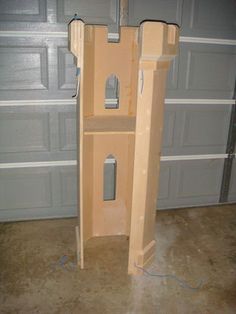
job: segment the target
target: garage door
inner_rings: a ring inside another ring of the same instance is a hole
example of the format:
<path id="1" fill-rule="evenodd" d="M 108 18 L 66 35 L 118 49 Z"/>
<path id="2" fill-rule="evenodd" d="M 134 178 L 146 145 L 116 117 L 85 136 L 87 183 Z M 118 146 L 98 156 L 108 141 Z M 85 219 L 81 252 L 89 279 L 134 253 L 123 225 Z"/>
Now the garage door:
<path id="1" fill-rule="evenodd" d="M 43 0 L 24 1 L 0 1 L 0 220 L 18 220 L 60 217 L 68 217 L 76 215 L 77 197 L 76 171 L 76 129 L 75 102 L 71 97 L 75 94 L 76 72 L 73 58 L 67 48 L 67 24 L 76 13 L 87 22 L 104 24 L 108 24 L 111 39 L 117 37 L 119 18 L 119 2 L 115 0 Z M 181 39 L 179 55 L 175 60 L 169 73 L 165 112 L 164 132 L 161 163 L 160 192 L 158 196 L 158 209 L 197 205 L 214 204 L 219 202 L 225 160 L 228 156 L 227 151 L 227 141 L 232 109 L 234 103 L 233 96 L 235 77 L 235 1 L 207 0 L 165 0 L 151 1 L 129 0 L 129 25 L 136 25 L 144 19 L 159 19 L 179 24 L 181 28 Z M 236 202 L 236 166 L 233 160 L 227 201 Z"/>

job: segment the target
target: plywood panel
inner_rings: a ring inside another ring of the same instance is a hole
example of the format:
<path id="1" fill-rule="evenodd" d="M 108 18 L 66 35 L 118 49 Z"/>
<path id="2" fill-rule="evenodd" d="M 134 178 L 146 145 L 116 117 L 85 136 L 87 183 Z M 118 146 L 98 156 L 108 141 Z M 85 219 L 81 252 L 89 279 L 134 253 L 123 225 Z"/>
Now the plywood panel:
<path id="1" fill-rule="evenodd" d="M 158 23 L 144 22 L 141 27 L 141 51 L 139 67 L 139 86 L 137 98 L 137 108 L 136 127 L 135 144 L 134 167 L 133 188 L 132 201 L 131 224 L 128 273 L 136 274 L 141 271 L 136 266 L 144 267 L 153 260 L 155 249 L 154 228 L 155 220 L 156 198 L 156 193 L 158 189 L 158 180 L 160 164 L 160 155 L 163 123 L 164 101 L 166 78 L 171 58 L 176 52 L 178 37 L 177 27 Z M 155 42 L 151 37 L 154 32 L 159 40 Z M 155 93 L 156 89 L 159 93 Z"/>
<path id="2" fill-rule="evenodd" d="M 135 263 L 142 267 L 152 260 L 155 250 L 154 229 L 156 201 L 156 194 L 158 182 L 164 101 L 165 85 L 170 61 L 177 52 L 178 28 L 174 25 L 168 25 L 164 23 L 144 22 L 141 27 L 139 47 L 140 55 L 138 61 L 138 29 L 134 27 L 121 27 L 119 43 L 107 43 L 107 27 L 84 25 L 82 21 L 73 21 L 70 26 L 70 49 L 77 58 L 77 66 L 81 68 L 80 81 L 80 195 L 80 215 L 81 241 L 81 265 L 83 269 L 84 241 L 93 236 L 101 236 L 130 234 L 129 273 L 134 274 L 138 272 Z M 111 156 L 115 159 L 116 169 L 115 196 L 113 200 L 104 200 L 104 162 Z M 107 109 L 104 105 L 106 80 L 111 75 L 116 75 L 119 81 L 120 92 L 118 109 Z M 88 89 L 88 84 L 93 81 L 92 91 Z M 154 33 L 158 40 L 152 39 Z M 136 109 L 137 104 L 137 115 L 135 119 Z M 139 86 L 137 91 L 137 81 Z"/>
<path id="3" fill-rule="evenodd" d="M 135 103 L 136 97 L 132 97 L 134 92 L 136 89 L 137 65 L 137 28 L 131 27 L 121 27 L 120 32 L 120 43 L 107 43 L 107 37 L 108 31 L 106 27 L 96 26 L 89 32 L 90 40 L 94 40 L 94 52 L 95 56 L 94 63 L 94 115 L 135 115 Z M 107 110 L 105 108 L 105 88 L 107 79 L 113 74 L 116 75 L 119 81 L 119 108 Z"/>
<path id="4" fill-rule="evenodd" d="M 94 137 L 94 169 L 97 169 L 94 173 L 93 190 L 94 199 L 93 208 L 93 235 L 96 236 L 126 234 L 127 230 L 126 222 L 130 215 L 131 208 L 126 206 L 129 204 L 130 195 L 128 193 L 128 175 L 129 158 L 133 159 L 133 152 L 129 147 L 131 139 L 127 134 L 100 135 L 96 134 Z M 115 158 L 117 163 L 116 188 L 116 197 L 114 201 L 103 201 L 103 169 L 105 160 L 111 153 Z M 132 139 L 134 142 L 134 137 Z"/>
<path id="5" fill-rule="evenodd" d="M 133 193 L 132 206 L 131 229 L 130 243 L 129 268 L 129 273 L 137 273 L 138 271 L 135 265 L 145 265 L 153 259 L 155 241 L 154 240 L 155 208 L 156 210 L 156 194 L 158 190 L 158 180 L 161 142 L 164 101 L 164 90 L 167 71 L 166 68 L 154 71 L 150 70 L 144 70 L 144 78 L 146 82 L 149 82 L 148 87 L 144 88 L 142 96 L 138 98 L 138 106 L 136 126 L 135 156 L 134 163 L 134 174 Z M 158 87 L 158 99 L 151 93 Z"/>

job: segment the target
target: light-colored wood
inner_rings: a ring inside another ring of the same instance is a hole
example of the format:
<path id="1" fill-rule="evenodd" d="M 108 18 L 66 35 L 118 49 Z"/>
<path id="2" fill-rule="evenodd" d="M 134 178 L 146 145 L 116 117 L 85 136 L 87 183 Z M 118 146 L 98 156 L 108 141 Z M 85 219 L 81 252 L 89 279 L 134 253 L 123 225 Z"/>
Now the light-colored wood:
<path id="1" fill-rule="evenodd" d="M 129 215 L 127 215 L 126 224 L 126 234 L 130 236 L 131 217 L 132 202 L 133 180 L 134 157 L 135 141 L 135 136 L 129 136 L 128 149 L 128 158 L 127 171 L 125 175 L 127 180 L 126 193 L 127 193 L 126 204 L 126 205 L 129 210 Z"/>
<path id="2" fill-rule="evenodd" d="M 97 116 L 93 116 L 84 119 L 84 134 L 94 134 L 98 133 L 115 134 L 123 133 L 130 134 L 134 134 L 135 132 L 135 124 L 136 118 L 131 116 L 103 116 L 95 117 Z"/>
<path id="3" fill-rule="evenodd" d="M 138 29 L 135 27 L 120 27 L 120 43 L 112 43 L 107 41 L 108 35 L 108 31 L 107 27 L 101 26 L 94 26 L 94 29 L 91 35 L 91 40 L 94 40 L 95 49 L 94 68 L 94 80 L 96 83 L 94 86 L 94 115 L 135 115 L 136 99 L 132 97 L 132 89 L 136 90 L 136 86 L 137 82 L 132 72 L 137 71 L 137 47 L 138 49 L 137 42 Z M 105 101 L 105 86 L 107 78 L 112 74 L 116 75 L 120 83 L 119 104 L 119 109 L 111 109 L 107 110 L 104 105 Z"/>
<path id="4" fill-rule="evenodd" d="M 69 48 L 76 57 L 77 63 L 77 68 L 80 68 L 80 76 L 77 78 L 80 80 L 79 101 L 80 106 L 77 106 L 77 121 L 79 121 L 79 126 L 77 123 L 78 144 L 79 150 L 77 150 L 77 159 L 79 160 L 78 175 L 77 175 L 79 186 L 79 190 L 77 194 L 79 207 L 79 214 L 80 236 L 80 265 L 82 270 L 84 267 L 84 224 L 83 219 L 84 221 L 83 192 L 82 188 L 84 175 L 83 177 L 83 120 L 84 112 L 83 114 L 84 102 L 84 89 L 87 88 L 84 84 L 84 23 L 80 20 L 75 20 L 69 24 Z"/>
<path id="5" fill-rule="evenodd" d="M 133 158 L 133 152 L 130 146 L 133 147 L 132 143 L 134 143 L 134 135 L 120 134 L 104 135 L 96 134 L 94 137 L 94 160 L 93 167 L 94 165 L 93 200 L 93 236 L 118 235 L 127 235 L 127 230 L 126 221 L 130 219 L 131 207 L 126 206 L 130 203 L 131 196 L 128 192 L 128 188 L 129 160 Z M 116 184 L 116 195 L 115 200 L 109 201 L 103 201 L 103 172 L 105 159 L 111 154 L 115 157 L 117 163 Z"/>
<path id="6" fill-rule="evenodd" d="M 79 69 L 83 64 L 83 58 L 84 34 L 84 23 L 80 20 L 73 20 L 69 25 L 69 49 L 76 58 L 76 64 Z"/>
<path id="7" fill-rule="evenodd" d="M 88 135 L 84 136 L 83 163 L 83 207 L 84 213 L 83 222 L 83 237 L 85 241 L 94 236 L 117 235 L 123 234 L 128 235 L 127 221 L 130 221 L 131 209 L 131 200 L 130 187 L 128 183 L 132 174 L 129 160 L 133 160 L 134 148 L 134 135 L 120 134 L 98 134 Z M 113 201 L 103 201 L 103 172 L 105 159 L 111 154 L 115 157 L 117 164 L 116 187 L 116 199 Z"/>
<path id="8" fill-rule="evenodd" d="M 77 265 L 81 267 L 82 270 L 84 267 L 83 263 L 81 266 L 80 252 L 81 254 L 80 241 L 80 237 L 79 226 L 77 226 L 75 227 L 76 239 L 76 245 L 77 261 Z"/>
<path id="9" fill-rule="evenodd" d="M 93 197 L 94 199 L 93 192 L 94 172 L 95 170 L 93 161 L 94 159 L 94 138 L 91 134 L 87 136 L 83 136 L 83 148 L 82 150 L 83 154 L 81 163 L 83 167 L 83 178 L 82 185 L 80 189 L 80 194 L 83 200 L 83 208 L 80 201 L 80 208 L 83 212 L 83 219 L 81 222 L 83 225 L 83 241 L 85 242 L 93 236 Z"/>
<path id="10" fill-rule="evenodd" d="M 140 27 L 120 27 L 120 43 L 110 43 L 107 39 L 107 27 L 87 25 L 80 21 L 74 21 L 70 27 L 70 49 L 77 59 L 77 64 L 80 68 L 80 95 L 79 99 L 80 107 L 79 149 L 80 175 L 80 214 L 81 266 L 84 262 L 84 244 L 90 237 L 126 234 L 130 236 L 130 243 L 128 273 L 135 274 L 141 272 L 140 268 L 144 267 L 153 260 L 155 252 L 155 242 L 154 231 L 156 200 L 160 160 L 161 138 L 163 126 L 164 97 L 167 72 L 170 65 L 170 61 L 177 52 L 178 34 L 178 27 L 160 22 L 143 22 Z M 115 156 L 116 164 L 116 195 L 114 200 L 103 201 L 104 162 L 109 155 Z M 119 81 L 120 90 L 119 99 L 119 109 L 105 109 L 105 88 L 107 78 L 114 73 Z"/>
<path id="11" fill-rule="evenodd" d="M 70 27 L 70 49 L 77 59 L 77 66 L 80 66 L 80 95 L 79 99 L 80 109 L 80 135 L 79 139 L 80 183 L 80 200 L 81 260 L 83 265 L 83 249 L 86 241 L 93 236 L 104 235 L 125 234 L 129 233 L 130 223 L 131 199 L 132 185 L 127 186 L 132 176 L 132 163 L 134 151 L 135 116 L 136 98 L 138 50 L 137 41 L 137 28 L 131 27 L 121 29 L 120 43 L 108 43 L 108 34 L 107 27 L 101 26 L 82 25 L 82 21 L 74 21 Z M 103 173 L 104 161 L 109 154 L 113 154 L 117 161 L 117 175 L 116 182 L 117 188 L 115 201 L 103 201 Z M 120 85 L 119 104 L 119 109 L 105 109 L 105 84 L 107 79 L 112 73 L 118 77 Z M 72 43 L 77 38 L 79 43 Z"/>
<path id="12" fill-rule="evenodd" d="M 130 221 L 131 209 L 131 201 L 130 186 L 128 186 L 130 172 L 129 161 L 133 160 L 134 148 L 134 135 L 121 134 L 102 134 L 98 133 L 84 136 L 83 161 L 83 209 L 85 214 L 83 218 L 83 236 L 85 241 L 92 237 L 97 236 L 128 234 L 127 221 Z M 116 186 L 116 199 L 113 201 L 103 201 L 103 177 L 104 163 L 106 159 L 111 153 L 115 158 L 117 163 Z"/>
<path id="13" fill-rule="evenodd" d="M 155 253 L 155 239 L 154 230 L 156 205 L 158 192 L 158 181 L 159 175 L 163 122 L 164 100 L 167 71 L 170 65 L 170 61 L 177 49 L 177 42 L 178 30 L 176 26 L 169 26 L 163 23 L 144 22 L 141 26 L 141 32 L 139 72 L 139 84 L 137 100 L 137 112 L 136 123 L 135 146 L 133 187 L 131 219 L 130 243 L 128 273 L 135 274 L 142 272 L 135 266 L 144 267 L 153 260 Z M 167 35 L 170 31 L 171 36 Z M 155 41 L 153 38 L 159 38 Z"/>

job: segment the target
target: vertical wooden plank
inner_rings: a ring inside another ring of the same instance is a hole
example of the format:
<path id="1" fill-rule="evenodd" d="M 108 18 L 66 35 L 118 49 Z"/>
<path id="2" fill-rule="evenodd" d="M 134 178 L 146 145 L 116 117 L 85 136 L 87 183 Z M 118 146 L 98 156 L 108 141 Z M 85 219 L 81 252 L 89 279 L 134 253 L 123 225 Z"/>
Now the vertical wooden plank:
<path id="1" fill-rule="evenodd" d="M 130 243 L 128 272 L 131 274 L 137 274 L 143 272 L 136 266 L 144 267 L 152 261 L 155 255 L 155 216 L 158 187 L 158 180 L 160 164 L 160 156 L 163 121 L 164 102 L 166 78 L 171 59 L 176 52 L 177 46 L 177 28 L 164 23 L 152 22 L 144 22 L 141 27 L 141 33 L 139 71 L 139 81 L 137 99 L 137 108 L 134 161 L 133 193 L 132 198 L 131 220 Z"/>
<path id="2" fill-rule="evenodd" d="M 77 265 L 80 266 L 80 257 L 81 253 L 80 242 L 80 235 L 79 226 L 77 226 L 75 227 L 76 239 L 76 247 L 77 261 Z"/>
<path id="3" fill-rule="evenodd" d="M 83 195 L 82 191 L 83 181 L 83 112 L 84 90 L 85 86 L 84 85 L 84 23 L 79 20 L 75 20 L 70 23 L 69 28 L 69 47 L 70 51 L 74 54 L 77 60 L 77 68 L 80 68 L 80 76 L 78 77 L 80 88 L 79 99 L 77 105 L 77 121 L 79 121 L 79 130 L 77 131 L 77 135 L 79 132 L 78 141 L 78 145 L 79 149 L 77 153 L 78 155 L 79 164 L 78 168 L 77 168 L 79 172 L 77 178 L 79 175 L 79 190 L 77 194 L 78 196 L 78 202 L 80 209 L 79 213 L 80 235 L 80 265 L 83 270 L 84 266 L 84 243 L 83 220 L 83 210 L 84 212 L 83 203 Z"/>
<path id="4" fill-rule="evenodd" d="M 79 101 L 79 105 L 77 102 L 77 110 L 78 120 L 80 124 L 79 127 L 80 128 L 79 132 L 79 136 L 77 137 L 79 140 L 78 146 L 79 148 L 79 152 L 77 152 L 79 155 L 79 181 L 79 203 L 80 209 L 79 213 L 80 219 L 80 264 L 82 270 L 84 267 L 84 235 L 83 228 L 84 230 L 83 222 L 84 218 L 83 217 L 84 213 L 83 200 L 83 193 L 82 189 L 83 181 L 83 110 L 84 88 L 84 23 L 81 21 L 79 21 L 79 32 L 80 50 L 77 55 L 77 58 L 80 59 L 80 65 L 79 63 L 80 69 L 80 86 Z M 79 111 L 78 108 L 78 104 L 79 106 Z"/>
<path id="5" fill-rule="evenodd" d="M 93 236 L 93 209 L 94 193 L 93 189 L 94 175 L 94 168 L 93 164 L 94 154 L 94 135 L 83 135 L 83 149 L 82 147 L 83 155 L 83 162 L 82 166 L 83 170 L 83 182 L 79 192 L 83 195 L 83 219 L 81 223 L 83 224 L 83 243 L 85 244 L 87 240 Z"/>

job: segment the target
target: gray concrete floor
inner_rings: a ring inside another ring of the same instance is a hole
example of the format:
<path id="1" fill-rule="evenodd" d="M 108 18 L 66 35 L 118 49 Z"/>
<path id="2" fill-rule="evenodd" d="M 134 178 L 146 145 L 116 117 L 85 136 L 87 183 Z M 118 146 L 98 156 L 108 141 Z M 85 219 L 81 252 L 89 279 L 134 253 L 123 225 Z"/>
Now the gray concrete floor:
<path id="1" fill-rule="evenodd" d="M 148 270 L 155 274 L 174 274 L 195 288 L 202 279 L 204 284 L 197 291 L 181 287 L 176 280 L 169 278 L 162 278 L 146 275 L 132 277 L 127 275 L 128 240 L 124 237 L 115 237 L 99 238 L 89 241 L 86 250 L 86 269 L 82 271 L 74 267 L 75 258 L 75 231 L 76 219 L 64 219 L 0 224 L 0 313 L 64 313 L 99 314 L 114 313 L 171 314 L 212 313 L 216 314 L 236 313 L 236 205 L 214 207 L 186 209 L 157 212 L 156 236 L 157 244 L 156 259 L 154 263 Z M 67 260 L 60 264 L 61 256 L 66 256 Z"/>

